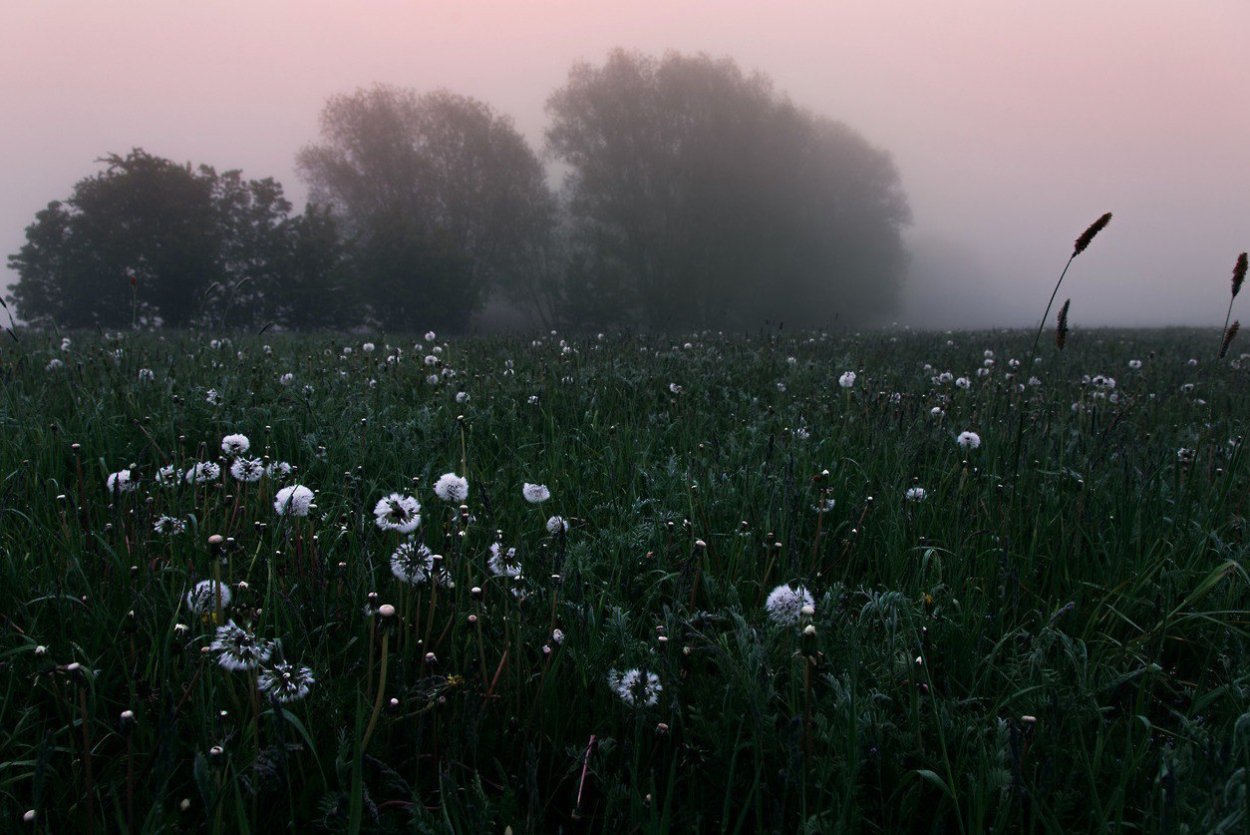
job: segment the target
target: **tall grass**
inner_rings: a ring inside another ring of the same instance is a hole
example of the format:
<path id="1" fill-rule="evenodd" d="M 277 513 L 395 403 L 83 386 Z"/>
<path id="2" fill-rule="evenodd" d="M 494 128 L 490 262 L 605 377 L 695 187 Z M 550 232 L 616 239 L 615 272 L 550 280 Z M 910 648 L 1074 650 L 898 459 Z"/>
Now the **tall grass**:
<path id="1" fill-rule="evenodd" d="M 1235 831 L 1246 824 L 1249 753 L 1245 438 L 1250 402 L 1241 360 L 1189 364 L 1205 332 L 1076 332 L 1062 354 L 1045 348 L 1029 363 L 1031 332 L 893 333 L 486 339 L 421 344 L 393 337 L 370 354 L 340 338 L 273 335 L 215 345 L 201 335 L 72 336 L 72 346 L 33 332 L 4 347 L 0 406 L 0 606 L 5 628 L 0 657 L 0 815 L 25 831 L 264 832 L 275 830 L 444 832 L 661 831 L 747 832 L 1088 830 Z M 207 648 L 223 618 L 249 627 L 317 678 L 306 697 L 281 705 L 258 693 L 256 673 L 225 671 Z M 390 573 L 389 557 L 402 538 L 373 524 L 373 503 L 391 491 L 416 495 L 424 507 L 416 537 L 438 555 L 449 584 L 404 584 Z M 290 479 L 243 484 L 230 478 L 166 489 L 153 481 L 160 466 L 218 459 L 222 436 L 246 433 L 256 455 L 297 465 Z M 773 587 L 794 581 L 815 594 L 814 613 L 792 627 L 772 623 L 763 604 Z M 612 669 L 655 672 L 662 688 L 655 706 L 633 707 L 608 685 Z M 228 583 L 234 599 L 221 610 L 193 616 L 184 595 L 206 577 Z M 274 514 L 274 491 L 292 480 L 317 491 L 308 519 Z M 522 578 L 495 577 L 486 565 L 492 542 L 517 549 Z M 430 488 L 447 471 L 469 478 L 466 506 L 439 501 Z M 106 476 L 129 467 L 138 489 L 110 496 Z M 185 534 L 157 535 L 152 525 L 163 514 L 187 520 Z M 523 482 L 547 484 L 553 497 L 539 506 L 522 498 Z M 1015 427 L 1023 413 L 1018 476 L 1011 479 Z M 983 445 L 962 451 L 954 436 L 976 430 Z M 858 372 L 853 389 L 836 385 L 845 370 Z"/>

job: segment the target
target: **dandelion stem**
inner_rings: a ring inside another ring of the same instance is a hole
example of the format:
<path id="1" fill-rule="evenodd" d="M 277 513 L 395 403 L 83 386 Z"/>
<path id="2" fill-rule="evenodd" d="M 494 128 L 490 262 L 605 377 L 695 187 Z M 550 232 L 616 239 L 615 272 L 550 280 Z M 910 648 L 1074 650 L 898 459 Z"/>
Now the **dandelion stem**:
<path id="1" fill-rule="evenodd" d="M 384 630 L 382 638 L 381 658 L 378 689 L 369 722 L 361 741 L 359 751 L 359 756 L 363 757 L 375 728 L 380 714 L 385 693 L 385 686 L 388 667 L 389 632 Z"/>

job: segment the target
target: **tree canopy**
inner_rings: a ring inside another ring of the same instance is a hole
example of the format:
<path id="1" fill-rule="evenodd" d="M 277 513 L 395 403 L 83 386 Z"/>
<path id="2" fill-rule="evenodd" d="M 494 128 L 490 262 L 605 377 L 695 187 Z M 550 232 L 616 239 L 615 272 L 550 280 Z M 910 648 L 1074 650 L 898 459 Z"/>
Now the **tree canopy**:
<path id="1" fill-rule="evenodd" d="M 732 61 L 670 53 L 660 60 L 618 49 L 599 67 L 579 63 L 549 101 L 548 149 L 569 168 L 564 192 L 577 268 L 566 277 L 565 306 L 575 316 L 581 309 L 593 317 L 602 298 L 640 321 L 658 325 L 752 324 L 766 317 L 823 325 L 839 316 L 881 315 L 895 305 L 906 263 L 900 228 L 909 221 L 909 210 L 891 159 L 844 124 L 814 117 L 776 93 L 763 75 L 745 75 Z"/>
<path id="2" fill-rule="evenodd" d="M 501 299 L 560 326 L 752 327 L 771 319 L 812 326 L 884 316 L 896 305 L 907 263 L 901 232 L 911 217 L 892 159 L 849 127 L 796 107 L 762 75 L 745 73 L 731 60 L 671 53 L 659 58 L 617 50 L 601 65 L 577 64 L 547 102 L 546 153 L 566 177 L 559 195 L 548 186 L 545 167 L 510 120 L 476 99 L 441 90 L 428 93 L 383 85 L 329 98 L 321 115 L 321 138 L 298 153 L 297 168 L 311 190 L 305 213 L 295 216 L 279 182 L 165 160 L 139 149 L 103 158 L 104 170 L 78 182 L 68 200 L 51 202 L 26 230 L 26 243 L 8 262 L 20 277 L 10 296 L 19 317 L 67 326 L 187 325 L 319 327 L 370 326 L 394 330 L 463 332 L 489 299 Z"/>

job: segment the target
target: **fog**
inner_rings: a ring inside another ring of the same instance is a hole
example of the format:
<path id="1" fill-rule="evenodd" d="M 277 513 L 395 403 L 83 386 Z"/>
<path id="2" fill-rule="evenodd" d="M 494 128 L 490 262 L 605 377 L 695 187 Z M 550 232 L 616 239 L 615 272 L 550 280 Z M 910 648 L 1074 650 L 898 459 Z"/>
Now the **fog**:
<path id="1" fill-rule="evenodd" d="M 1250 4 L 1242 0 L 1102 0 L 980 0 L 849 2 L 830 0 L 533 0 L 373 0 L 369 2 L 129 0 L 113 4 L 79 2 L 5 3 L 0 10 L 0 250 L 15 253 L 35 212 L 96 170 L 95 159 L 138 146 L 157 155 L 280 180 L 298 207 L 307 194 L 295 171 L 295 152 L 317 138 L 319 111 L 328 96 L 381 82 L 426 90 L 442 87 L 481 99 L 512 118 L 534 147 L 542 149 L 546 99 L 578 60 L 601 62 L 612 47 L 730 56 L 744 68 L 764 73 L 797 104 L 845 122 L 894 157 L 915 218 L 907 234 L 913 260 L 898 322 L 942 328 L 1034 324 L 1077 235 L 1103 211 L 1115 213 L 1111 225 L 1075 264 L 1065 285 L 1074 325 L 1222 324 L 1233 260 L 1250 245 L 1250 62 Z"/>

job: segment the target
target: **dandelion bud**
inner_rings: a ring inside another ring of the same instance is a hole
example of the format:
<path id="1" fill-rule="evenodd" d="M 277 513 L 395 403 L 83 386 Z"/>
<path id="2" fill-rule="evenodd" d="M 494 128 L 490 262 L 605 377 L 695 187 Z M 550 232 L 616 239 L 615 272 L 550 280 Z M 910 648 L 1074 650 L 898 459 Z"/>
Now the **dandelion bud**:
<path id="1" fill-rule="evenodd" d="M 378 609 L 378 615 L 384 619 L 388 619 L 393 618 L 396 612 L 395 607 L 391 604 L 382 604 Z"/>
<path id="2" fill-rule="evenodd" d="M 25 812 L 23 816 L 23 821 L 26 823 L 34 823 L 37 818 L 37 813 L 35 809 L 30 809 Z"/>
<path id="3" fill-rule="evenodd" d="M 191 802 L 190 798 L 184 798 L 179 802 L 179 807 L 180 811 L 185 813 L 190 810 L 191 806 Z"/>
<path id="4" fill-rule="evenodd" d="M 1036 717 L 1032 715 L 1022 715 L 1020 718 L 1023 723 L 1031 725 L 1036 723 L 1037 721 Z"/>
<path id="5" fill-rule="evenodd" d="M 217 745 L 210 748 L 209 754 L 210 760 L 220 760 L 224 754 L 224 747 Z"/>
<path id="6" fill-rule="evenodd" d="M 1104 214 L 1088 227 L 1075 242 L 1074 249 L 1072 256 L 1073 257 L 1083 252 L 1089 245 L 1097 234 L 1108 225 L 1113 215 L 1109 212 Z"/>
<path id="7" fill-rule="evenodd" d="M 47 645 L 37 645 L 34 650 L 36 657 L 43 657 L 47 654 L 48 650 Z"/>
<path id="8" fill-rule="evenodd" d="M 427 665 L 432 665 L 437 664 L 438 659 L 434 652 L 427 652 L 424 657 L 424 660 Z"/>
<path id="9" fill-rule="evenodd" d="M 219 547 L 224 543 L 224 538 L 219 534 L 215 534 L 208 537 L 208 542 L 209 546 L 214 547 Z"/>
<path id="10" fill-rule="evenodd" d="M 476 624 L 478 621 L 478 617 L 474 614 L 470 614 L 467 619 L 469 624 L 472 625 Z"/>
<path id="11" fill-rule="evenodd" d="M 81 445 L 77 443 L 73 443 L 71 446 L 71 450 L 76 453 L 80 451 Z"/>
<path id="12" fill-rule="evenodd" d="M 669 734 L 670 728 L 668 724 L 661 722 L 656 725 L 656 733 L 663 736 Z"/>
<path id="13" fill-rule="evenodd" d="M 809 637 L 815 637 L 817 631 L 815 626 L 811 624 L 808 624 L 803 631 L 804 636 Z"/>
<path id="14" fill-rule="evenodd" d="M 482 598 L 483 591 L 481 587 L 475 586 L 470 589 L 471 598 L 478 599 Z"/>
<path id="15" fill-rule="evenodd" d="M 129 709 L 122 711 L 119 716 L 119 722 L 122 727 L 125 728 L 129 727 L 135 720 L 135 715 L 133 711 Z"/>
<path id="16" fill-rule="evenodd" d="M 705 541 L 701 539 L 696 539 L 694 545 L 697 550 L 706 550 L 707 545 Z"/>
<path id="17" fill-rule="evenodd" d="M 809 617 L 814 616 L 815 612 L 814 605 L 809 604 L 803 606 L 800 611 L 803 616 Z"/>

